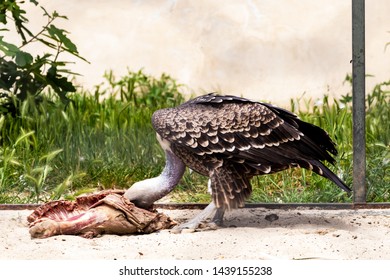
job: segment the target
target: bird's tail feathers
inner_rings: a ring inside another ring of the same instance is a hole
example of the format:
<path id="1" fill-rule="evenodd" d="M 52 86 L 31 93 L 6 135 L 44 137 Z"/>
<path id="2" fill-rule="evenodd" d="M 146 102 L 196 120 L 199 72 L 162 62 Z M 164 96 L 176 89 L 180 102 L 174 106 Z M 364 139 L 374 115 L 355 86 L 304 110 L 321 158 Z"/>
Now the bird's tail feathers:
<path id="1" fill-rule="evenodd" d="M 330 180 L 336 184 L 339 187 L 345 191 L 349 193 L 352 191 L 341 179 L 328 168 L 323 164 L 319 161 L 315 160 L 311 160 L 310 163 L 313 167 L 313 171 L 318 174 Z"/>

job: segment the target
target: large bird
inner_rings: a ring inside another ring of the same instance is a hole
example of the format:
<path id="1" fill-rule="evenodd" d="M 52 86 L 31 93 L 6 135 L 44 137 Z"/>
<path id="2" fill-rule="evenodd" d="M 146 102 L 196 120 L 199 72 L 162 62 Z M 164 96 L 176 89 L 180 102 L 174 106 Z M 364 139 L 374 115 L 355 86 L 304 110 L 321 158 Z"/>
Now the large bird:
<path id="1" fill-rule="evenodd" d="M 350 188 L 321 162 L 326 161 L 333 164 L 335 161 L 331 154 L 336 155 L 337 151 L 334 143 L 325 131 L 316 126 L 301 120 L 294 114 L 284 109 L 276 107 L 270 104 L 257 102 L 242 98 L 228 95 L 222 96 L 212 93 L 191 100 L 177 107 L 158 110 L 152 115 L 152 123 L 161 146 L 164 150 L 166 155 L 166 165 L 160 176 L 135 183 L 130 189 L 126 191 L 125 196 L 140 207 L 149 207 L 157 200 L 165 196 L 178 184 L 187 166 L 191 169 L 209 178 L 209 187 L 212 197 L 212 201 L 199 215 L 188 222 L 179 226 L 179 231 L 185 228 L 196 229 L 200 223 L 215 214 L 210 223 L 221 224 L 226 210 L 242 207 L 252 191 L 250 180 L 253 176 L 269 174 L 290 168 L 299 167 L 310 170 L 332 181 L 344 191 L 351 192 Z"/>

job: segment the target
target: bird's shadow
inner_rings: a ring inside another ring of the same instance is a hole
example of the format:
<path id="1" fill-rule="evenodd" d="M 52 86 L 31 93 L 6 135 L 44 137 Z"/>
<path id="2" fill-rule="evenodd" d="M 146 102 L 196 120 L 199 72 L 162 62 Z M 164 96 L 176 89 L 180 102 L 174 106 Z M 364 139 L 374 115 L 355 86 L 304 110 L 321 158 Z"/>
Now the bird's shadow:
<path id="1" fill-rule="evenodd" d="M 241 227 L 264 228 L 332 228 L 336 230 L 346 230 L 350 231 L 354 229 L 354 226 L 351 222 L 352 218 L 347 215 L 340 215 L 340 213 L 332 210 L 326 211 L 313 211 L 307 210 L 303 211 L 295 210 L 280 210 L 258 209 L 238 209 L 238 210 L 227 213 L 222 227 Z"/>

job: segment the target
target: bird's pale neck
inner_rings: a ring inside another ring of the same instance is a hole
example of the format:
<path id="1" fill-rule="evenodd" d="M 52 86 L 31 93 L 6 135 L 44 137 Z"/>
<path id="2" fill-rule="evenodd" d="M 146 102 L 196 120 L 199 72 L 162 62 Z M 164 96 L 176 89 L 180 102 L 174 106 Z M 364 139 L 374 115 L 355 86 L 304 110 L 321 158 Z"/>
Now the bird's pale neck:
<path id="1" fill-rule="evenodd" d="M 148 179 L 135 183 L 131 188 L 126 191 L 125 196 L 131 201 L 138 206 L 143 208 L 147 208 L 155 202 L 165 196 L 174 189 L 174 187 L 178 184 L 184 173 L 185 169 L 184 163 L 169 150 L 166 150 L 166 164 L 161 174 L 157 177 Z"/>

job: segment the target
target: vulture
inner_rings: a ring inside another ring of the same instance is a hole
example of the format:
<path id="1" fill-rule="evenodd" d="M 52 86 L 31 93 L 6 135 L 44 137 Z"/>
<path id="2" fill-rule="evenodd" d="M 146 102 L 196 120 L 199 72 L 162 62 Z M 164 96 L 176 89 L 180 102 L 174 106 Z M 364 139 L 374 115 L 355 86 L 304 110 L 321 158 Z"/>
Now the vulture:
<path id="1" fill-rule="evenodd" d="M 343 190 L 348 192 L 352 191 L 342 180 L 323 164 L 323 162 L 336 163 L 332 155 L 337 155 L 335 144 L 324 130 L 312 124 L 303 121 L 290 111 L 265 103 L 252 101 L 248 99 L 230 95 L 218 95 L 213 93 L 191 99 L 177 107 L 158 110 L 152 115 L 152 123 L 157 135 L 158 141 L 165 152 L 166 164 L 161 174 L 157 177 L 134 183 L 123 195 L 139 207 L 145 208 L 149 207 L 157 200 L 168 194 L 179 182 L 184 173 L 186 167 L 209 178 L 208 185 L 213 201 L 198 215 L 189 221 L 178 226 L 179 233 L 184 229 L 194 230 L 207 219 L 211 218 L 210 225 L 221 225 L 225 211 L 244 206 L 245 201 L 253 191 L 250 181 L 253 176 L 272 174 L 290 168 L 304 168 L 312 171 L 330 180 Z"/>

